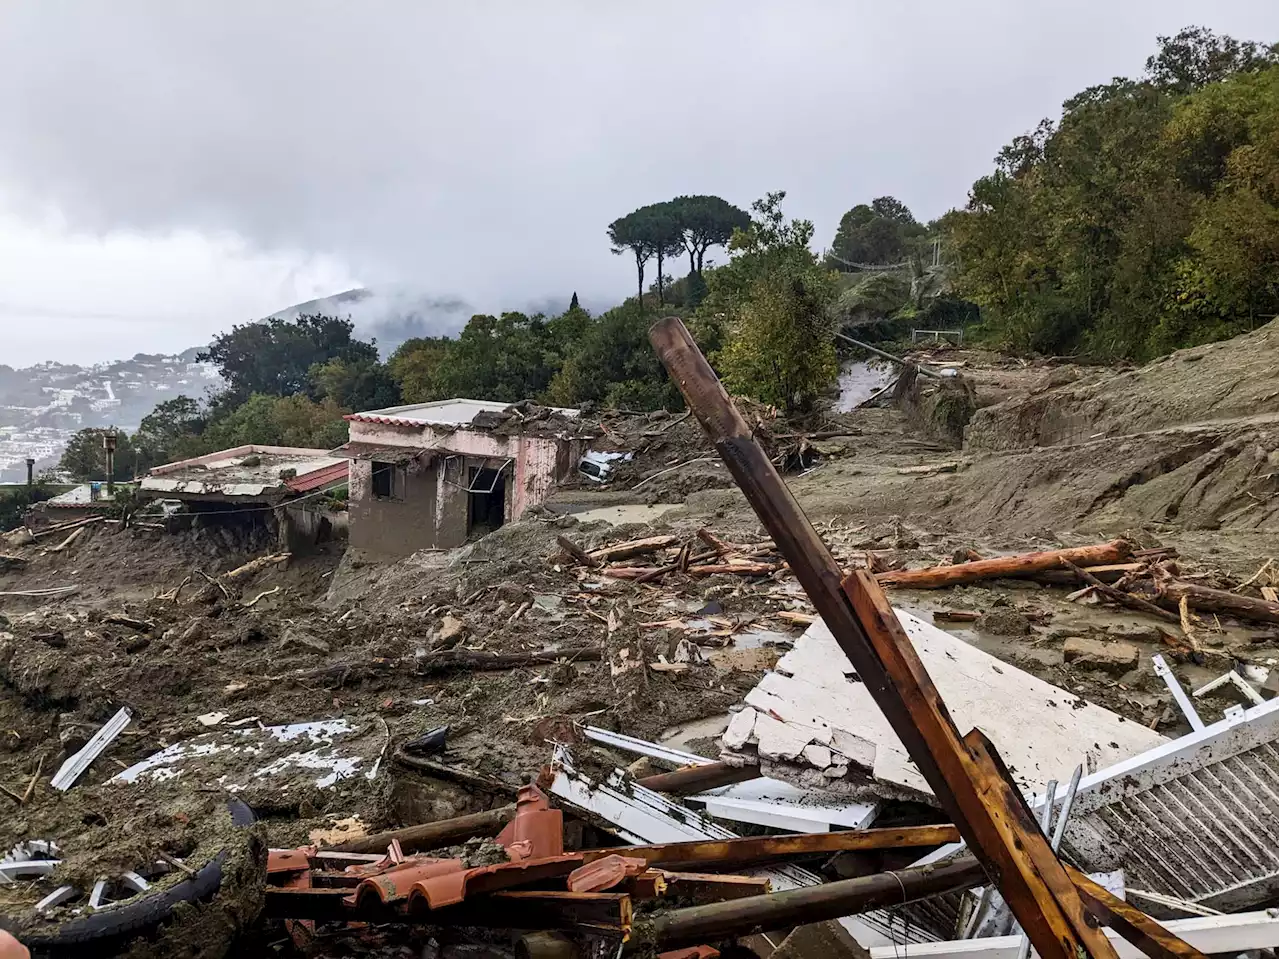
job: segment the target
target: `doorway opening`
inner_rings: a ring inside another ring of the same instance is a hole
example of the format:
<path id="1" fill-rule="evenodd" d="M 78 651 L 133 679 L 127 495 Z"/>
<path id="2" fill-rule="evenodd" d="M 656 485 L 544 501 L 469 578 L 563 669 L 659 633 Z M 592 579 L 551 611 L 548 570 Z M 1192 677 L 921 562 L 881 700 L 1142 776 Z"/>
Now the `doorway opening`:
<path id="1" fill-rule="evenodd" d="M 468 479 L 468 510 L 467 531 L 468 539 L 494 531 L 503 525 L 505 517 L 505 475 L 502 469 L 470 467 Z"/>

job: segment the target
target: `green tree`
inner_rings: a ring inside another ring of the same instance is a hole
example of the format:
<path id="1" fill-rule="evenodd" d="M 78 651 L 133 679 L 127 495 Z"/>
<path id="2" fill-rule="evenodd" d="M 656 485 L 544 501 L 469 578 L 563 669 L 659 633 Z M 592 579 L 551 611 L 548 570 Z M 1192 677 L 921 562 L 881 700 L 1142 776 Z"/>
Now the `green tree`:
<path id="1" fill-rule="evenodd" d="M 111 428 L 90 427 L 79 430 L 70 438 L 57 467 L 81 482 L 94 481 L 106 482 L 107 478 L 104 436 Z M 118 482 L 128 480 L 144 473 L 154 465 L 140 449 L 136 448 L 126 432 L 116 430 L 116 448 L 114 457 L 113 480 Z"/>
<path id="2" fill-rule="evenodd" d="M 422 337 L 408 340 L 401 344 L 388 360 L 388 367 L 401 395 L 402 400 L 409 403 L 428 402 L 448 398 L 444 391 L 442 371 L 455 341 L 445 337 Z"/>
<path id="3" fill-rule="evenodd" d="M 681 401 L 678 393 L 649 343 L 648 332 L 651 320 L 636 302 L 630 301 L 591 321 L 578 340 L 578 347 L 567 358 L 552 380 L 547 393 L 547 400 L 555 405 L 575 407 L 589 402 L 633 409 L 679 408 Z"/>
<path id="4" fill-rule="evenodd" d="M 925 228 L 919 224 L 906 206 L 894 197 L 887 196 L 874 199 L 870 205 L 860 204 L 845 213 L 840 222 L 828 255 L 828 265 L 833 268 L 856 266 L 860 264 L 882 265 L 900 262 L 912 252 L 915 243 L 926 234 Z"/>
<path id="5" fill-rule="evenodd" d="M 310 377 L 312 367 L 335 359 L 349 362 L 378 361 L 376 345 L 353 338 L 353 325 L 350 320 L 325 315 L 301 315 L 292 320 L 271 319 L 234 326 L 231 331 L 217 336 L 207 351 L 199 355 L 199 360 L 214 363 L 228 384 L 223 403 L 234 405 L 256 392 L 282 396 L 300 392 L 314 393 L 316 388 Z"/>
<path id="6" fill-rule="evenodd" d="M 196 455 L 200 452 L 198 439 L 207 424 L 207 416 L 198 401 L 184 394 L 156 405 L 152 412 L 142 419 L 138 430 L 131 439 L 132 445 L 143 452 L 146 459 L 154 466 Z"/>
<path id="7" fill-rule="evenodd" d="M 1058 123 L 1046 121 L 999 152 L 994 172 L 974 183 L 966 209 L 946 215 L 941 224 L 949 253 L 952 293 L 981 305 L 985 330 L 1014 347 L 1051 352 L 1083 350 L 1099 355 L 1143 359 L 1163 350 L 1230 335 L 1276 312 L 1276 48 L 1235 41 L 1195 28 L 1162 40 L 1144 78 L 1094 86 L 1067 100 Z"/>
<path id="8" fill-rule="evenodd" d="M 347 425 L 343 417 L 344 411 L 330 400 L 318 403 L 301 394 L 282 397 L 257 393 L 208 426 L 201 438 L 206 452 L 253 444 L 328 449 L 341 445 L 347 439 Z"/>
<path id="9" fill-rule="evenodd" d="M 611 243 L 611 252 L 618 256 L 629 250 L 632 254 L 637 268 L 637 301 L 643 304 L 645 270 L 648 262 L 657 253 L 653 241 L 653 233 L 641 212 L 637 210 L 610 223 L 606 231 Z"/>
<path id="10" fill-rule="evenodd" d="M 1276 47 L 1217 35 L 1203 27 L 1186 27 L 1174 37 L 1158 37 L 1159 51 L 1146 60 L 1146 74 L 1154 85 L 1180 93 L 1188 93 L 1210 84 L 1222 81 L 1235 74 L 1266 69 L 1276 59 Z"/>
<path id="11" fill-rule="evenodd" d="M 724 346 L 712 357 L 730 389 L 792 411 L 808 409 L 836 376 L 837 366 L 830 309 L 836 293 L 835 275 L 821 266 L 809 247 L 814 225 L 806 220 L 786 220 L 781 207 L 785 192 L 775 192 L 754 203 L 751 226 L 736 233 L 730 243 L 731 263 L 708 273 L 708 296 L 699 309 L 701 316 L 723 317 Z"/>
<path id="12" fill-rule="evenodd" d="M 690 274 L 702 277 L 705 255 L 710 248 L 716 246 L 727 247 L 735 230 L 746 230 L 750 224 L 750 214 L 715 195 L 679 196 L 670 202 L 681 234 L 683 245 L 689 256 Z"/>
<path id="13" fill-rule="evenodd" d="M 375 359 L 362 358 L 355 360 L 335 359 L 313 365 L 309 373 L 314 393 L 320 398 L 333 401 L 337 406 L 352 412 L 377 409 L 398 405 L 401 399 L 399 387 L 389 368 Z"/>

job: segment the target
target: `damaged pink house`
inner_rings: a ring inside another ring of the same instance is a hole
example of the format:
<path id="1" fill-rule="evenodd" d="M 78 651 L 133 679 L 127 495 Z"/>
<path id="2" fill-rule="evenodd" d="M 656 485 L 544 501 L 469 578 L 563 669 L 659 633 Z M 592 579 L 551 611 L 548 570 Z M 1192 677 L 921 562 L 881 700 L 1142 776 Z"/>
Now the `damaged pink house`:
<path id="1" fill-rule="evenodd" d="M 530 507 L 546 499 L 556 484 L 574 475 L 594 433 L 585 430 L 577 411 L 462 399 L 455 399 L 349 414 L 349 442 L 333 452 L 349 457 L 350 546 L 377 554 L 400 557 L 421 548 L 454 548 L 521 516 Z"/>

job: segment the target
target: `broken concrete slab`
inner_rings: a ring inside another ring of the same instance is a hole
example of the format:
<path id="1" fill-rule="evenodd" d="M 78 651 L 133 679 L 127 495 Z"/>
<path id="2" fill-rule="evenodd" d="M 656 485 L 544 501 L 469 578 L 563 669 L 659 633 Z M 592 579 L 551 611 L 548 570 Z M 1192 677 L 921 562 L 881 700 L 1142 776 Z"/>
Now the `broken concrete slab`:
<path id="1" fill-rule="evenodd" d="M 726 759 L 760 763 L 764 775 L 859 798 L 928 798 L 931 791 L 825 625 L 818 619 L 745 699 L 746 707 L 731 720 L 732 734 L 723 743 Z M 899 610 L 899 618 L 960 728 L 982 728 L 1004 757 L 1019 784 L 1034 791 L 1052 779 L 1065 781 L 1082 759 L 1104 767 L 1166 742 L 1164 737 L 1003 662 L 947 632 Z M 819 774 L 844 768 L 848 775 L 827 777 Z M 831 761 L 825 772 L 815 761 Z M 813 744 L 825 750 L 804 751 Z"/>
<path id="2" fill-rule="evenodd" d="M 1114 641 L 1100 641 L 1085 637 L 1073 636 L 1066 640 L 1063 647 L 1064 661 L 1080 668 L 1093 669 L 1115 675 L 1122 675 L 1137 667 L 1140 659 L 1140 652 L 1138 648 L 1126 642 Z"/>

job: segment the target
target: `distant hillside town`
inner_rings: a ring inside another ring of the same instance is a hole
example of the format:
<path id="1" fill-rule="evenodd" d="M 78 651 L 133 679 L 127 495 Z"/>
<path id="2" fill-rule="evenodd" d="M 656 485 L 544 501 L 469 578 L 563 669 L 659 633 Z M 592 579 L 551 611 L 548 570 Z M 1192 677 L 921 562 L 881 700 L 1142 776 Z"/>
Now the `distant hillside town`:
<path id="1" fill-rule="evenodd" d="M 20 482 L 26 479 L 26 458 L 34 458 L 36 472 L 55 466 L 72 435 L 81 428 L 114 426 L 133 432 L 158 403 L 183 393 L 197 399 L 222 382 L 212 364 L 196 362 L 200 347 L 194 347 L 176 355 L 139 353 L 130 359 L 85 367 L 49 361 L 19 370 L 0 364 L 0 482 Z"/>

